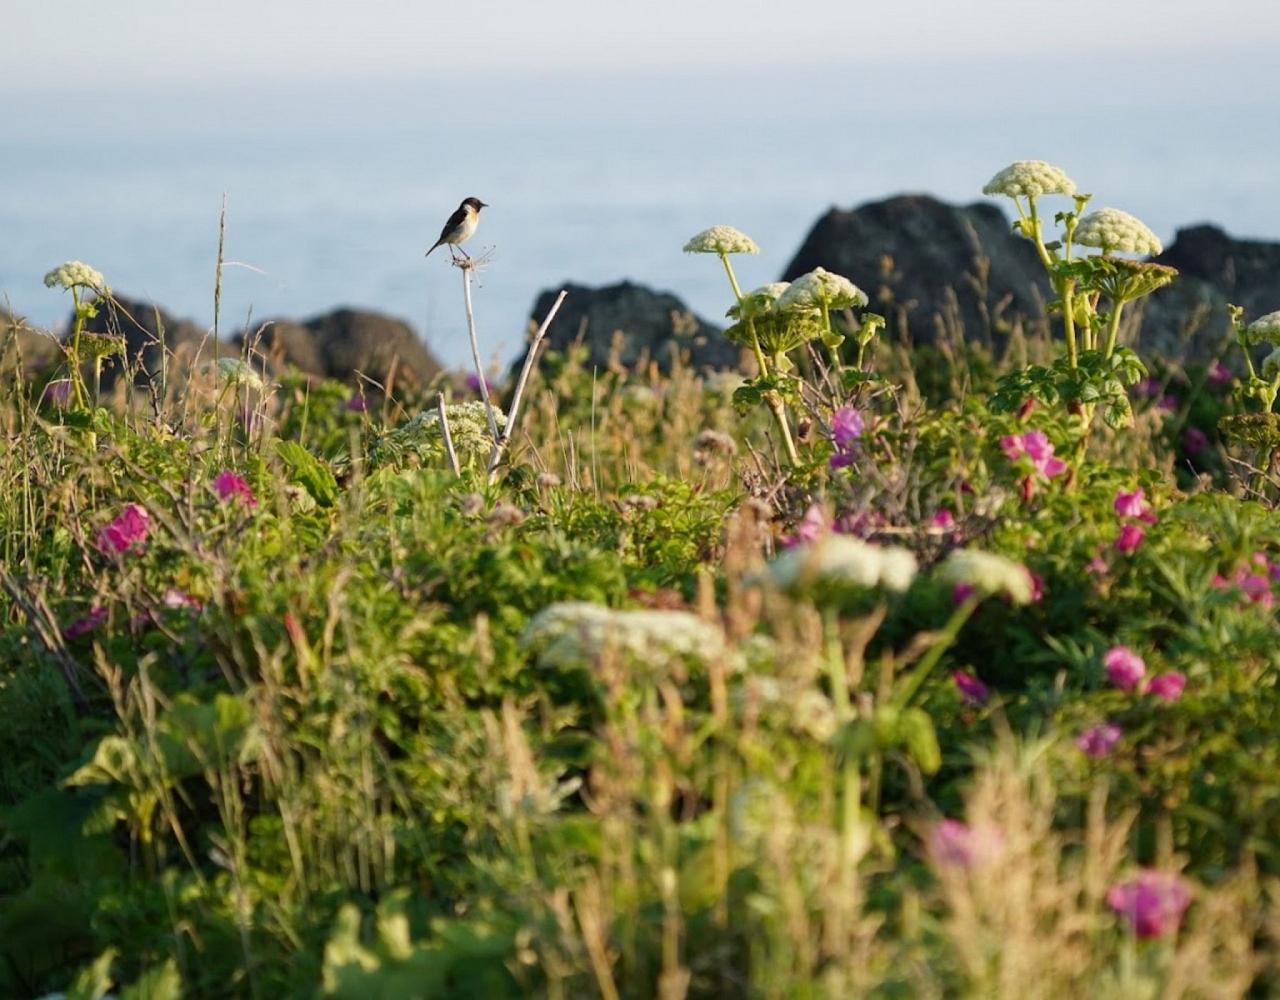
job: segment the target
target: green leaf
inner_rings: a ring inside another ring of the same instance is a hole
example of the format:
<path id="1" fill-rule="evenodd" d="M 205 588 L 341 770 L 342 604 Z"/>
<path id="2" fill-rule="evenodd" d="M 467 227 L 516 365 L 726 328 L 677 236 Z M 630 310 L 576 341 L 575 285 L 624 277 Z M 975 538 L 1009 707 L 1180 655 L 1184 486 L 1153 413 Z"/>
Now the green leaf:
<path id="1" fill-rule="evenodd" d="M 931 717 L 921 708 L 910 708 L 903 711 L 898 724 L 899 733 L 912 758 L 926 775 L 933 775 L 939 770 L 941 763 L 941 753 L 935 729 Z"/>
<path id="2" fill-rule="evenodd" d="M 279 441 L 276 446 L 279 457 L 285 462 L 293 482 L 303 486 L 319 506 L 330 507 L 336 503 L 339 493 L 337 483 L 331 471 L 315 456 L 298 443 L 290 441 Z"/>
<path id="3" fill-rule="evenodd" d="M 150 968 L 131 984 L 123 988 L 120 994 L 121 1000 L 182 1000 L 182 980 L 174 960 L 170 958 L 161 965 Z"/>

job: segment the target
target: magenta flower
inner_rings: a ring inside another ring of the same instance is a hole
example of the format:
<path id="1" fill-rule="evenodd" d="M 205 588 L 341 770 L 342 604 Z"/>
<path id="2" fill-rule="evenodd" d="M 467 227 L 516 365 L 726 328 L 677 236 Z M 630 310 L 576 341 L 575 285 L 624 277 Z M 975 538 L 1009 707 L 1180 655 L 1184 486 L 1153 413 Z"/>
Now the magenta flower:
<path id="1" fill-rule="evenodd" d="M 345 409 L 349 412 L 363 413 L 367 411 L 368 407 L 365 397 L 361 396 L 354 396 L 345 403 Z"/>
<path id="2" fill-rule="evenodd" d="M 72 388 L 72 383 L 70 379 L 60 379 L 47 382 L 43 392 L 42 401 L 59 408 L 66 406 L 70 400 Z"/>
<path id="3" fill-rule="evenodd" d="M 1209 439 L 1203 431 L 1195 427 L 1189 427 L 1185 432 L 1182 444 L 1187 455 L 1194 457 L 1205 451 L 1210 445 Z"/>
<path id="4" fill-rule="evenodd" d="M 831 424 L 831 433 L 833 442 L 839 451 L 847 451 L 864 432 L 864 418 L 858 410 L 852 407 L 845 406 L 838 409 L 833 413 Z"/>
<path id="5" fill-rule="evenodd" d="M 1148 939 L 1162 937 L 1177 930 L 1191 901 L 1191 894 L 1187 881 L 1175 874 L 1161 872 L 1151 869 L 1143 869 L 1135 878 L 1112 887 L 1107 893 L 1107 902 L 1111 909 L 1127 923 L 1139 938 Z"/>
<path id="6" fill-rule="evenodd" d="M 1076 740 L 1076 746 L 1089 757 L 1099 759 L 1106 757 L 1120 740 L 1123 734 L 1122 728 L 1114 724 L 1106 723 L 1089 728 L 1079 735 Z"/>
<path id="7" fill-rule="evenodd" d="M 972 827 L 958 820 L 946 819 L 938 823 L 931 831 L 928 840 L 929 855 L 935 865 L 943 867 L 971 869 L 985 865 L 997 859 L 1004 849 L 1004 836 L 1000 830 L 992 826 Z"/>
<path id="8" fill-rule="evenodd" d="M 1146 672 L 1145 663 L 1141 657 L 1125 646 L 1114 646 L 1104 654 L 1103 661 L 1109 681 L 1118 688 L 1127 692 L 1135 690 Z"/>
<path id="9" fill-rule="evenodd" d="M 821 506 L 815 503 L 811 505 L 796 526 L 794 533 L 783 539 L 783 546 L 790 547 L 804 543 L 809 543 L 815 541 L 827 533 L 829 529 L 825 512 Z"/>
<path id="10" fill-rule="evenodd" d="M 469 390 L 477 394 L 481 393 L 482 384 L 480 376 L 473 372 L 468 372 L 465 378 L 465 384 Z"/>
<path id="11" fill-rule="evenodd" d="M 1039 603 L 1043 598 L 1045 591 L 1045 582 L 1042 576 L 1028 569 L 1027 572 L 1030 578 L 1031 584 L 1031 603 Z"/>
<path id="12" fill-rule="evenodd" d="M 945 532 L 952 531 L 955 527 L 955 519 L 950 510 L 943 508 L 936 512 L 930 520 L 929 527 L 933 529 Z"/>
<path id="13" fill-rule="evenodd" d="M 1152 377 L 1148 377 L 1135 385 L 1134 390 L 1136 395 L 1152 398 L 1160 395 L 1163 390 L 1163 383 L 1159 379 Z"/>
<path id="14" fill-rule="evenodd" d="M 1139 546 L 1145 536 L 1145 531 L 1139 524 L 1127 523 L 1122 526 L 1115 543 L 1115 549 L 1122 554 L 1132 553 Z"/>
<path id="15" fill-rule="evenodd" d="M 1160 674 L 1152 678 L 1147 684 L 1146 693 L 1167 703 L 1176 702 L 1181 696 L 1186 686 L 1186 678 L 1182 673 L 1174 671 Z"/>
<path id="16" fill-rule="evenodd" d="M 1271 587 L 1271 580 L 1269 575 L 1257 574 L 1246 574 L 1239 581 L 1239 586 L 1250 602 L 1269 608 L 1273 605 L 1274 599 Z"/>
<path id="17" fill-rule="evenodd" d="M 962 581 L 955 584 L 952 591 L 952 599 L 954 604 L 958 605 L 962 604 L 970 598 L 975 592 L 975 587 L 971 584 Z"/>
<path id="18" fill-rule="evenodd" d="M 256 497 L 245 479 L 229 470 L 223 470 L 214 478 L 212 486 L 220 501 L 226 502 L 234 498 L 239 499 L 247 507 L 251 509 L 257 506 Z"/>
<path id="19" fill-rule="evenodd" d="M 1035 471 L 1047 478 L 1052 478 L 1067 470 L 1066 462 L 1054 456 L 1054 446 L 1043 431 L 1029 431 L 1019 435 L 1004 436 L 1001 440 L 1001 447 L 1005 454 L 1011 461 L 1020 462 L 1025 459 Z"/>
<path id="20" fill-rule="evenodd" d="M 1220 361 L 1216 361 L 1207 374 L 1207 381 L 1209 385 L 1215 388 L 1222 388 L 1229 384 L 1233 379 L 1233 375 L 1230 369 Z"/>
<path id="21" fill-rule="evenodd" d="M 92 632 L 105 623 L 108 616 L 108 608 L 100 606 L 95 606 L 84 616 L 70 623 L 63 631 L 62 636 L 65 641 L 72 641 Z"/>
<path id="22" fill-rule="evenodd" d="M 1143 518 L 1151 509 L 1144 496 L 1143 487 L 1139 487 L 1131 492 L 1118 491 L 1114 501 L 1114 509 L 1117 516 L 1124 518 Z"/>
<path id="23" fill-rule="evenodd" d="M 1158 409 L 1164 412 L 1174 412 L 1178 409 L 1180 401 L 1177 396 L 1170 394 L 1160 398 L 1156 404 Z"/>
<path id="24" fill-rule="evenodd" d="M 150 526 L 150 519 L 146 509 L 139 505 L 131 503 L 126 505 L 114 520 L 99 530 L 97 537 L 97 544 L 100 550 L 109 554 L 122 554 L 135 547 L 141 548 L 149 534 Z"/>
<path id="25" fill-rule="evenodd" d="M 957 670 L 952 672 L 951 677 L 963 700 L 968 704 L 975 706 L 980 706 L 988 700 L 990 693 L 988 686 L 974 675 L 966 671 Z"/>

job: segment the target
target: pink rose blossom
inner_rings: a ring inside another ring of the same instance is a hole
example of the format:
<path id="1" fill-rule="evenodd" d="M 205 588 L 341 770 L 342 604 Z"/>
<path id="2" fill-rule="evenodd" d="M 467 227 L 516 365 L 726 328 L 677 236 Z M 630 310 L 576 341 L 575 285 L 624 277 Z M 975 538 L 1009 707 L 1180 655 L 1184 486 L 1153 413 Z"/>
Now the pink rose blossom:
<path id="1" fill-rule="evenodd" d="M 929 527 L 933 529 L 945 532 L 952 531 L 955 527 L 955 519 L 950 510 L 943 508 L 936 512 L 930 520 Z"/>
<path id="2" fill-rule="evenodd" d="M 245 479 L 230 470 L 223 470 L 214 478 L 212 486 L 220 501 L 224 502 L 236 498 L 243 502 L 245 506 L 252 509 L 257 506 L 256 497 Z"/>
<path id="3" fill-rule="evenodd" d="M 1027 572 L 1031 581 L 1031 603 L 1039 603 L 1043 598 L 1045 591 L 1045 582 L 1042 576 L 1028 569 Z"/>
<path id="4" fill-rule="evenodd" d="M 1175 702 L 1180 698 L 1185 688 L 1186 682 L 1185 674 L 1174 671 L 1160 674 L 1152 678 L 1147 684 L 1146 693 L 1167 703 Z"/>
<path id="5" fill-rule="evenodd" d="M 791 547 L 796 545 L 815 541 L 827 533 L 829 527 L 824 509 L 818 504 L 812 504 L 797 524 L 794 533 L 784 538 L 782 543 L 786 547 Z"/>
<path id="6" fill-rule="evenodd" d="M 1067 470 L 1066 463 L 1054 456 L 1054 446 L 1043 431 L 1029 431 L 1019 435 L 1006 436 L 1001 439 L 1001 447 L 1007 457 L 1012 461 L 1018 462 L 1025 458 L 1036 472 L 1047 478 L 1052 478 Z"/>
<path id="7" fill-rule="evenodd" d="M 1139 487 L 1131 492 L 1118 491 L 1114 501 L 1114 509 L 1117 516 L 1124 518 L 1142 518 L 1150 509 L 1149 505 L 1145 499 L 1143 487 Z"/>
<path id="8" fill-rule="evenodd" d="M 1145 673 L 1145 664 L 1141 657 L 1125 646 L 1115 646 L 1108 650 L 1102 659 L 1109 681 L 1118 688 L 1127 692 L 1132 691 L 1137 687 Z"/>
<path id="9" fill-rule="evenodd" d="M 1191 894 L 1187 882 L 1176 874 L 1160 872 L 1152 869 L 1143 869 L 1135 878 L 1112 887 L 1107 894 L 1107 902 L 1111 909 L 1127 923 L 1139 938 L 1148 939 L 1162 937 L 1177 930 L 1191 901 Z"/>
<path id="10" fill-rule="evenodd" d="M 1120 740 L 1123 734 L 1122 730 L 1119 726 L 1109 723 L 1088 728 L 1076 738 L 1076 746 L 1089 757 L 1099 759 L 1106 757 Z"/>
<path id="11" fill-rule="evenodd" d="M 978 678 L 967 671 L 958 670 L 952 672 L 951 677 L 963 700 L 968 704 L 976 706 L 984 704 L 988 700 L 990 693 L 988 686 Z"/>
<path id="12" fill-rule="evenodd" d="M 109 554 L 122 554 L 136 547 L 140 549 L 149 534 L 150 526 L 150 519 L 146 509 L 139 505 L 131 503 L 126 505 L 114 520 L 98 531 L 97 544 L 100 550 Z"/>
<path id="13" fill-rule="evenodd" d="M 1272 593 L 1270 576 L 1259 574 L 1247 574 L 1239 582 L 1239 586 L 1250 602 L 1269 608 L 1273 606 L 1274 598 Z"/>
<path id="14" fill-rule="evenodd" d="M 1139 546 L 1145 536 L 1145 531 L 1139 524 L 1127 523 L 1122 526 L 1115 543 L 1115 549 L 1122 554 L 1132 553 Z"/>
<path id="15" fill-rule="evenodd" d="M 1004 849 L 1004 836 L 1000 830 L 992 826 L 972 827 L 958 820 L 947 819 L 938 823 L 931 831 L 928 840 L 929 855 L 935 865 L 941 867 L 971 869 L 985 865 L 997 859 Z"/>

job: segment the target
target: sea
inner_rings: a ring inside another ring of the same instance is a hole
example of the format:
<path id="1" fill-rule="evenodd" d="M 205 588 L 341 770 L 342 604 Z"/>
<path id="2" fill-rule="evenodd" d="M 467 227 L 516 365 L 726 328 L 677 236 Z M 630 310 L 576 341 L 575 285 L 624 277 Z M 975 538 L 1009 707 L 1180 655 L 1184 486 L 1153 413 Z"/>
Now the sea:
<path id="1" fill-rule="evenodd" d="M 489 202 L 469 251 L 486 257 L 474 295 L 483 356 L 496 367 L 519 353 L 537 293 L 571 282 L 593 286 L 629 280 L 674 293 L 705 319 L 721 319 L 731 295 L 717 260 L 680 252 L 687 237 L 712 224 L 731 224 L 755 238 L 762 252 L 736 261 L 743 286 L 776 280 L 816 220 L 832 206 L 847 208 L 902 192 L 927 192 L 955 202 L 977 201 L 989 176 L 1015 158 L 1044 158 L 1061 165 L 1101 205 L 1131 210 L 1168 242 L 1180 226 L 1212 221 L 1237 236 L 1280 239 L 1280 141 L 1272 104 L 1248 93 L 1218 92 L 1163 101 L 1156 86 L 1136 103 L 1097 86 L 1093 99 L 1045 110 L 1039 101 L 977 99 L 991 87 L 960 100 L 921 84 L 904 97 L 861 81 L 856 94 L 830 73 L 774 92 L 766 78 L 734 94 L 714 80 L 629 81 L 609 89 L 560 79 L 548 84 L 372 86 L 325 93 L 284 88 L 173 95 L 161 88 L 140 95 L 83 97 L 67 116 L 15 105 L 0 136 L 0 306 L 55 330 L 67 321 L 70 298 L 41 284 L 44 273 L 65 260 L 80 259 L 101 270 L 114 290 L 212 328 L 220 223 L 225 208 L 224 263 L 218 321 L 221 331 L 251 330 L 270 318 L 305 318 L 343 305 L 380 311 L 407 321 L 447 365 L 469 362 L 460 274 L 443 250 L 423 259 L 446 218 L 467 195 Z"/>

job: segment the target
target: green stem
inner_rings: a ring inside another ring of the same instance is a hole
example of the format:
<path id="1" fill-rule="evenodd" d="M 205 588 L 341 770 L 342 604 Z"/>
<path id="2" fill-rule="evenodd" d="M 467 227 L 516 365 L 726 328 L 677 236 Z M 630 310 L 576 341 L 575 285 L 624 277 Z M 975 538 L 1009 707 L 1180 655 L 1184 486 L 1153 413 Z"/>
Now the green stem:
<path id="1" fill-rule="evenodd" d="M 1069 364 L 1072 369 L 1076 368 L 1078 364 L 1078 357 L 1077 338 L 1074 320 L 1074 282 L 1070 281 L 1055 282 L 1059 287 L 1059 296 L 1063 304 L 1064 330 L 1068 353 Z"/>
<path id="2" fill-rule="evenodd" d="M 848 721 L 852 713 L 848 687 L 848 679 L 842 645 L 839 634 L 839 620 L 835 609 L 828 607 L 823 612 L 826 663 L 831 686 L 833 703 L 837 717 L 842 722 Z"/>
<path id="3" fill-rule="evenodd" d="M 727 275 L 738 303 L 741 304 L 743 297 L 741 290 L 727 255 L 723 253 L 719 255 Z"/>
<path id="4" fill-rule="evenodd" d="M 1124 306 L 1124 301 L 1118 301 L 1113 304 L 1107 328 L 1107 336 L 1104 356 L 1109 359 L 1112 355 L 1115 348 L 1121 314 Z"/>
<path id="5" fill-rule="evenodd" d="M 944 653 L 955 641 L 964 625 L 972 615 L 980 600 L 979 594 L 975 592 L 956 608 L 935 641 L 903 683 L 894 694 L 893 703 L 900 708 L 906 707 Z"/>
<path id="6" fill-rule="evenodd" d="M 85 401 L 84 397 L 85 393 L 80 367 L 80 341 L 85 317 L 81 307 L 77 289 L 74 285 L 71 289 L 75 314 L 71 338 L 71 345 L 69 357 L 70 365 L 70 374 L 77 407 L 82 407 Z"/>

